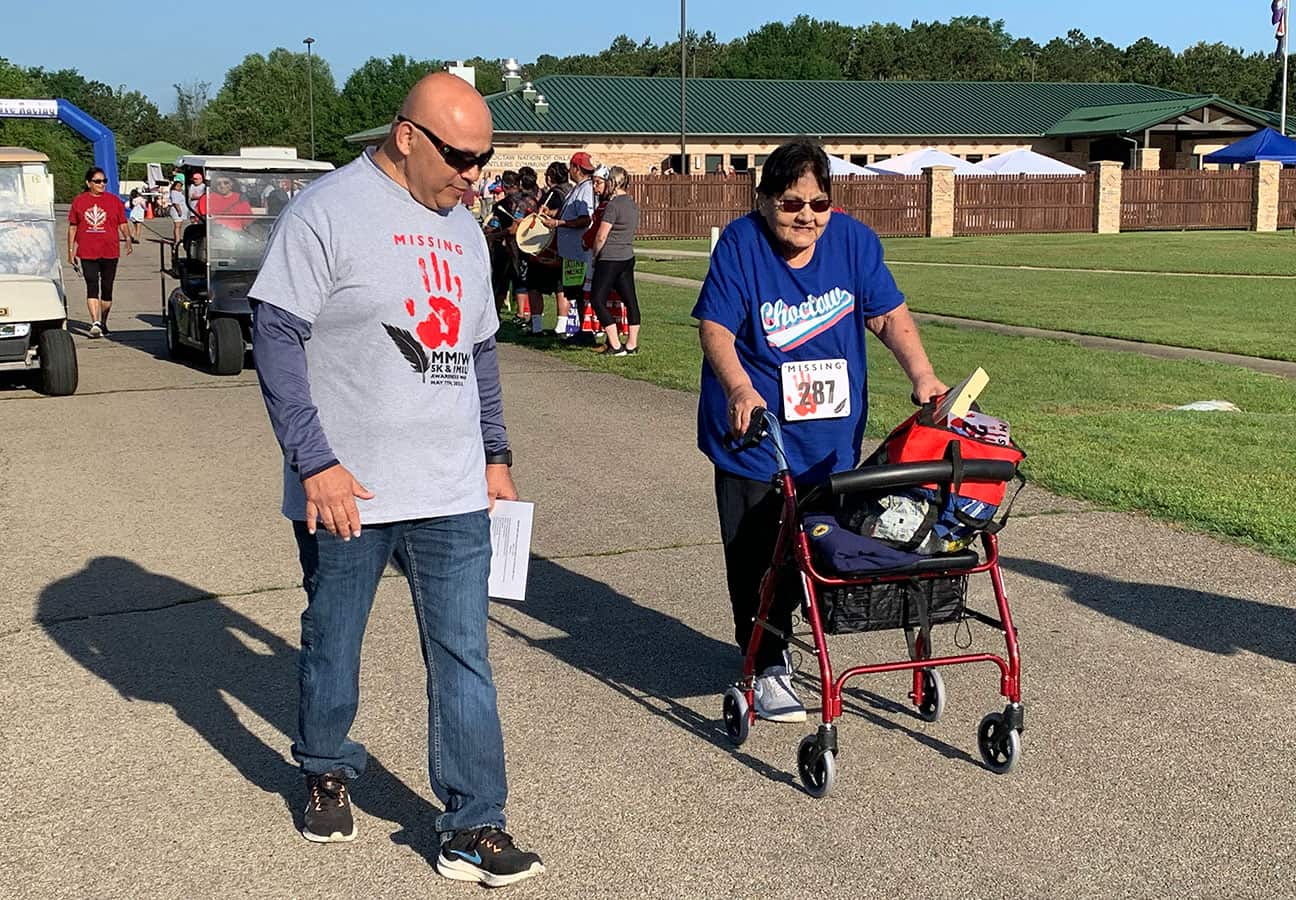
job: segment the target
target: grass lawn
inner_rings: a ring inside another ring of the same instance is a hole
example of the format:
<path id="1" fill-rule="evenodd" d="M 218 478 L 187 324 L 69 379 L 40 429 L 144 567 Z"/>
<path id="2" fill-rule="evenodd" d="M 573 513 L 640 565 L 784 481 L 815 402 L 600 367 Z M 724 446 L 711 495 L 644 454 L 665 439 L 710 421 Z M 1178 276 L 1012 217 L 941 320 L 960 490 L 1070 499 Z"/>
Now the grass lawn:
<path id="1" fill-rule="evenodd" d="M 886 239 L 884 243 L 888 260 L 973 263 L 1012 266 L 1033 266 L 1206 273 L 1296 275 L 1296 236 L 1291 231 L 1261 234 L 1237 231 L 1191 232 L 1137 232 L 1113 235 L 1078 234 L 1042 235 L 1008 235 L 938 239 Z"/>
<path id="2" fill-rule="evenodd" d="M 1260 234 L 1236 231 L 1192 232 L 1137 232 L 1114 235 L 1074 234 L 1042 235 L 1006 235 L 939 239 L 907 238 L 883 239 L 888 260 L 1022 266 L 1239 274 L 1296 275 L 1296 235 L 1291 230 L 1274 234 Z M 647 240 L 639 242 L 640 249 L 650 252 L 652 248 L 708 251 L 709 240 Z"/>
<path id="3" fill-rule="evenodd" d="M 895 265 L 893 273 L 913 310 L 982 320 L 1296 361 L 1296 341 L 1292 338 L 1291 323 L 1296 320 L 1296 281 L 1270 279 L 1164 278 L 1099 273 L 914 266 Z M 706 277 L 707 259 L 654 260 L 644 254 L 637 264 L 638 270 L 698 279 Z"/>
<path id="4" fill-rule="evenodd" d="M 1289 381 L 1215 364 L 1148 359 L 1137 355 L 1089 350 L 1066 343 L 1017 338 L 930 325 L 923 328 L 924 342 L 942 376 L 953 382 L 980 364 L 993 378 L 984 398 L 987 411 L 1012 421 L 1015 436 L 1029 454 L 1026 467 L 1032 481 L 1058 493 L 1089 500 L 1114 509 L 1135 510 L 1229 538 L 1296 562 L 1296 506 L 1286 501 L 1291 483 L 1290 435 L 1296 431 L 1296 387 Z M 508 323 L 500 331 L 501 339 L 546 349 L 586 369 L 604 370 L 682 390 L 696 391 L 700 361 L 696 328 L 689 314 L 696 294 L 687 289 L 645 284 L 640 294 L 646 321 L 641 356 L 607 359 L 585 350 L 559 347 L 553 339 L 523 337 Z M 870 434 L 876 437 L 910 412 L 907 381 L 885 349 L 875 342 L 870 345 Z M 1173 406 L 1204 399 L 1226 399 L 1240 406 L 1242 414 L 1173 412 Z"/>

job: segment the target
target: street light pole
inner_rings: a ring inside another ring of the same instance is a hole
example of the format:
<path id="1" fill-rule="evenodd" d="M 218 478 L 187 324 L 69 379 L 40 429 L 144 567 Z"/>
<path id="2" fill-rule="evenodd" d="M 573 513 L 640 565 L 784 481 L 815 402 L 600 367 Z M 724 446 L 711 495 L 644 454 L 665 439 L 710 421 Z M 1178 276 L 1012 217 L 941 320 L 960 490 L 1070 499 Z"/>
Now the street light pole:
<path id="1" fill-rule="evenodd" d="M 303 41 L 307 48 L 308 62 L 308 98 L 310 141 L 310 158 L 315 159 L 315 134 L 313 110 L 313 71 L 312 46 L 315 41 L 313 37 L 308 36 Z"/>
<path id="2" fill-rule="evenodd" d="M 1281 97 L 1280 128 L 1283 135 L 1287 135 L 1288 71 L 1288 62 L 1289 58 L 1288 45 L 1289 13 L 1290 15 L 1289 5 L 1283 7 L 1282 35 L 1280 52 L 1282 56 L 1282 67 L 1281 72 L 1282 84 Z"/>
<path id="3" fill-rule="evenodd" d="M 680 153 L 681 164 L 680 174 L 689 174 L 689 163 L 687 153 L 686 126 L 686 32 L 685 28 L 686 18 L 686 0 L 681 0 L 680 45 Z"/>

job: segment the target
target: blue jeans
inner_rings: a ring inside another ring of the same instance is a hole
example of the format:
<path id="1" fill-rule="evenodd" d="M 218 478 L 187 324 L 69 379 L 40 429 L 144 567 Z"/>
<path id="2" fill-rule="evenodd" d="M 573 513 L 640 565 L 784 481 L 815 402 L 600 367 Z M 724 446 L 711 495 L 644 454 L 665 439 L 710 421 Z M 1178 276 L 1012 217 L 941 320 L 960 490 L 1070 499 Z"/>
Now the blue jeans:
<path id="1" fill-rule="evenodd" d="M 294 522 L 308 603 L 301 620 L 302 630 L 299 663 L 299 736 L 291 752 L 305 774 L 339 771 L 354 779 L 364 771 L 367 756 L 364 746 L 347 738 L 358 707 L 361 646 L 375 592 L 388 561 L 393 559 L 410 584 L 427 674 L 429 771 L 432 788 L 445 809 L 434 824 L 444 840 L 453 832 L 491 824 L 503 828 L 507 791 L 502 738 L 487 650 L 487 586 L 491 556 L 489 517 L 484 510 L 455 516 L 364 526 L 361 535 L 346 542 L 320 528 L 311 536 L 302 522 Z"/>

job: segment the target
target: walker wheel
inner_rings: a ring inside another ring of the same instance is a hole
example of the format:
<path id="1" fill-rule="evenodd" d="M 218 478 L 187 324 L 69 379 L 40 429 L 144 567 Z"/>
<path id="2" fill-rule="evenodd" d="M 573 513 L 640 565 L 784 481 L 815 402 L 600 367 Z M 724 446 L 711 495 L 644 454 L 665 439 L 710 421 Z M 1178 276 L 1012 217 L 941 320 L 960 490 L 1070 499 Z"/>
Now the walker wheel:
<path id="1" fill-rule="evenodd" d="M 1014 769 L 1021 755 L 1021 742 L 1020 733 L 1009 726 L 1002 713 L 995 712 L 987 715 L 980 722 L 977 735 L 978 748 L 987 767 L 997 774 L 1005 774 Z"/>
<path id="2" fill-rule="evenodd" d="M 797 757 L 799 776 L 807 793 L 816 798 L 822 798 L 830 792 L 835 782 L 836 774 L 835 752 L 821 748 L 816 735 L 812 734 L 803 738 L 799 745 Z"/>
<path id="3" fill-rule="evenodd" d="M 923 669 L 922 674 L 923 702 L 915 708 L 918 716 L 926 722 L 937 722 L 941 717 L 945 706 L 946 694 L 944 683 L 940 673 L 934 669 Z"/>
<path id="4" fill-rule="evenodd" d="M 723 717 L 726 732 L 731 742 L 736 746 L 741 746 L 747 739 L 750 729 L 750 713 L 744 692 L 736 687 L 731 687 L 726 690 L 723 700 Z"/>

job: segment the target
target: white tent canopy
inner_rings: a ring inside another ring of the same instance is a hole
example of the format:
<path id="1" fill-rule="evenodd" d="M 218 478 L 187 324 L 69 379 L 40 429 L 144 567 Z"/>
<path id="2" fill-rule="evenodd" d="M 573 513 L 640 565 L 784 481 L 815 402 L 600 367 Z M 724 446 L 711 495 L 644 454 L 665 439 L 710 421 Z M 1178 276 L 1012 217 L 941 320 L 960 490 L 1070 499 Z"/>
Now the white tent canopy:
<path id="1" fill-rule="evenodd" d="M 830 169 L 831 176 L 872 175 L 877 174 L 866 167 L 857 165 L 842 158 L 829 155 Z"/>
<path id="2" fill-rule="evenodd" d="M 976 174 L 979 170 L 967 161 L 935 148 L 922 148 L 879 162 L 871 164 L 868 168 L 878 174 L 898 174 L 909 175 L 920 174 L 925 168 L 933 166 L 952 166 L 955 170 L 955 174 Z"/>
<path id="3" fill-rule="evenodd" d="M 1066 164 L 1027 148 L 1019 148 L 987 159 L 975 165 L 977 171 L 986 174 L 1058 174 L 1075 175 L 1084 174 L 1083 170 Z"/>

